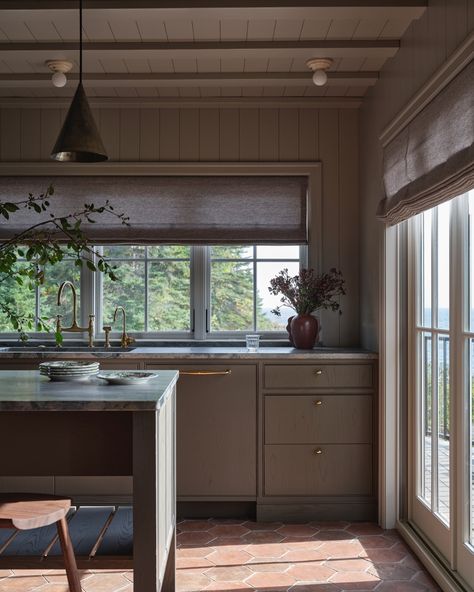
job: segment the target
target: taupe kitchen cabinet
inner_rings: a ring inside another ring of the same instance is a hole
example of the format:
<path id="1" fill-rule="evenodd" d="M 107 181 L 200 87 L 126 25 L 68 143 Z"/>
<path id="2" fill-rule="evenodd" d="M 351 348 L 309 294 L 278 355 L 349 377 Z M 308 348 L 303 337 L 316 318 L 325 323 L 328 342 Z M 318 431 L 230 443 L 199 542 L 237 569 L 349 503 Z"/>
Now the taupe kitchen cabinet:
<path id="1" fill-rule="evenodd" d="M 257 487 L 257 364 L 206 363 L 192 364 L 166 364 L 146 363 L 147 369 L 173 368 L 179 370 L 180 374 L 177 402 L 177 491 L 179 501 L 220 500 L 239 501 L 256 500 Z"/>
<path id="2" fill-rule="evenodd" d="M 259 474 L 259 496 L 257 502 L 257 516 L 260 520 L 289 519 L 370 519 L 375 516 L 376 502 L 375 400 L 376 370 L 374 362 L 369 360 L 357 360 L 322 362 L 316 361 L 265 363 L 261 370 L 262 387 L 260 404 L 261 426 L 259 436 L 261 467 Z"/>

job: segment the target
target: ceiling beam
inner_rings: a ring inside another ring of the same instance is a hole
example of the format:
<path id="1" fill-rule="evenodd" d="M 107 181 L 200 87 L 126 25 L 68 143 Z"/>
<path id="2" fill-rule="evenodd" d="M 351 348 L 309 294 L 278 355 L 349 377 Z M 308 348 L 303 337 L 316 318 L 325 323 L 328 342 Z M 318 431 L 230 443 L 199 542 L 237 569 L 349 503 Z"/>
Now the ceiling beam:
<path id="1" fill-rule="evenodd" d="M 197 8 L 277 8 L 281 7 L 300 8 L 322 8 L 353 7 L 357 8 L 363 6 L 368 8 L 373 7 L 416 8 L 427 6 L 427 0 L 364 0 L 363 4 L 358 0 L 297 0 L 293 2 L 286 0 L 88 0 L 85 9 L 114 9 L 135 8 L 174 9 Z M 18 10 L 45 9 L 65 9 L 76 8 L 77 0 L 0 0 L 0 9 Z"/>
<path id="2" fill-rule="evenodd" d="M 142 87 L 202 87 L 217 86 L 222 87 L 245 86 L 312 86 L 311 72 L 295 72 L 285 73 L 281 72 L 205 73 L 167 73 L 161 74 L 149 73 L 83 74 L 83 81 L 86 86 L 101 87 L 121 87 L 125 86 Z M 47 74 L 0 74 L 0 88 L 23 88 L 46 87 L 51 86 L 51 76 Z M 378 79 L 378 72 L 328 72 L 328 86 L 373 86 Z M 77 74 L 67 75 L 70 82 L 78 80 Z"/>
<path id="3" fill-rule="evenodd" d="M 83 46 L 84 52 L 102 57 L 121 57 L 120 53 L 127 54 L 122 57 L 132 57 L 151 58 L 189 58 L 204 57 L 219 57 L 224 54 L 228 57 L 299 57 L 303 58 L 316 57 L 394 57 L 400 45 L 399 40 L 322 40 L 318 41 L 306 40 L 304 41 L 249 41 L 163 42 L 85 42 Z M 78 52 L 78 42 L 1 42 L 0 52 L 15 57 L 30 52 L 35 60 L 66 58 L 72 52 Z"/>

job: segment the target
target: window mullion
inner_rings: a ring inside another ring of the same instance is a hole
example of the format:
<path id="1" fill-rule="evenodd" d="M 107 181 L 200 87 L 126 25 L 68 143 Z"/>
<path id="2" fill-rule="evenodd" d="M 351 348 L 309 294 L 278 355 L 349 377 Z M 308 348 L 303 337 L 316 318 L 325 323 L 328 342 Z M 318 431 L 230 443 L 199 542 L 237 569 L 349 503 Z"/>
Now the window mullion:
<path id="1" fill-rule="evenodd" d="M 197 340 L 202 340 L 206 338 L 206 311 L 209 307 L 210 300 L 209 269 L 209 255 L 208 253 L 209 247 L 201 246 L 194 246 L 192 249 L 192 305 L 194 313 L 194 338 Z"/>

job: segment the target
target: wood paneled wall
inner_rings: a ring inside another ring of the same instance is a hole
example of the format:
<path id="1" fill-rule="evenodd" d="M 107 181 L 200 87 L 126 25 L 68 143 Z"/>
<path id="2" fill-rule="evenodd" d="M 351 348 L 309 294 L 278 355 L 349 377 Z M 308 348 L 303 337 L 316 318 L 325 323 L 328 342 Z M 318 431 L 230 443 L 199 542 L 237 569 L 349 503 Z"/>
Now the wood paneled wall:
<path id="1" fill-rule="evenodd" d="M 123 108 L 105 107 L 93 109 L 105 146 L 112 161 L 206 161 L 210 162 L 225 161 L 322 161 L 322 218 L 321 222 L 322 244 L 321 262 L 324 269 L 336 267 L 341 269 L 347 281 L 347 293 L 342 302 L 343 313 L 324 313 L 323 318 L 323 339 L 325 344 L 333 346 L 355 346 L 359 344 L 359 209 L 358 186 L 358 109 L 275 107 L 231 107 L 202 108 L 196 107 L 157 108 L 124 106 Z M 49 160 L 49 155 L 67 110 L 47 107 L 8 107 L 0 108 L 0 161 L 8 162 Z"/>
<path id="2" fill-rule="evenodd" d="M 365 98 L 361 112 L 360 147 L 361 163 L 361 342 L 366 347 L 376 350 L 378 346 L 379 283 L 380 256 L 383 251 L 383 225 L 377 221 L 375 215 L 378 203 L 384 194 L 382 179 L 382 149 L 379 136 L 383 129 L 474 29 L 474 0 L 429 0 L 426 12 L 419 20 L 413 22 L 401 40 L 401 48 L 382 70 L 380 80 Z"/>

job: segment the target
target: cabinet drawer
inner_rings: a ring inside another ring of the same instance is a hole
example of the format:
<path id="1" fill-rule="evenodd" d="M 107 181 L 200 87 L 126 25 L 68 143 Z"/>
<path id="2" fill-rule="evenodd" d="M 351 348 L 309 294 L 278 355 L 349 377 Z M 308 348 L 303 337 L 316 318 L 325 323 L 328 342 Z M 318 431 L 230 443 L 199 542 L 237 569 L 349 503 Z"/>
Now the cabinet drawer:
<path id="1" fill-rule="evenodd" d="M 291 395 L 287 396 L 267 395 L 265 399 L 265 444 L 300 444 L 316 442 L 333 443 L 372 443 L 372 397 L 368 395 Z"/>
<path id="2" fill-rule="evenodd" d="M 369 388 L 373 386 L 373 369 L 371 364 L 299 364 L 283 365 L 266 365 L 264 372 L 264 384 L 266 389 L 289 388 L 309 388 L 313 389 L 322 388 Z"/>
<path id="3" fill-rule="evenodd" d="M 365 444 L 349 445 L 325 444 L 318 445 L 265 445 L 265 495 L 292 496 L 347 495 L 370 495 L 372 491 L 372 446 Z M 315 454 L 315 450 L 320 450 L 321 454 Z"/>

